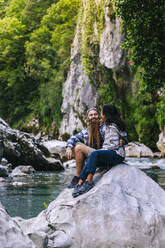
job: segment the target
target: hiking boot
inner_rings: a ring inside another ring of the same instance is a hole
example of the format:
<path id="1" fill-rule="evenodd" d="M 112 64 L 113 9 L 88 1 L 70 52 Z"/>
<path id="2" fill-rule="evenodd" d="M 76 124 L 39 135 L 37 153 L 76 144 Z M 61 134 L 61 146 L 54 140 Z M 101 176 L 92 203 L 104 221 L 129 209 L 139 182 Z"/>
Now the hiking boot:
<path id="1" fill-rule="evenodd" d="M 79 177 L 75 176 L 74 176 L 72 180 L 68 186 L 68 188 L 74 188 L 77 184 L 79 181 Z"/>
<path id="2" fill-rule="evenodd" d="M 92 181 L 90 182 L 86 180 L 83 184 L 79 190 L 79 194 L 83 194 L 87 192 L 94 186 L 94 182 Z"/>
<path id="3" fill-rule="evenodd" d="M 72 195 L 74 198 L 78 196 L 79 196 L 79 189 L 80 189 L 82 185 L 76 184 L 75 188 L 74 186 L 74 190 L 72 194 Z"/>

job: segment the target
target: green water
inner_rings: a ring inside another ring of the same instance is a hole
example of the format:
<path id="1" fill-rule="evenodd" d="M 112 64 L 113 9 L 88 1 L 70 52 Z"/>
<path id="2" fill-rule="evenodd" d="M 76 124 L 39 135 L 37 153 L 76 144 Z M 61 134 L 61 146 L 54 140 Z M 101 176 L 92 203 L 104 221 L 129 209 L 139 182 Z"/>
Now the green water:
<path id="1" fill-rule="evenodd" d="M 1 184 L 0 191 L 0 200 L 8 212 L 10 216 L 20 216 L 26 219 L 34 217 L 38 215 L 45 207 L 47 205 L 56 198 L 61 191 L 66 187 L 71 180 L 75 172 L 75 168 L 73 169 L 67 169 L 61 172 L 36 172 L 34 175 L 27 178 L 22 178 L 14 179 L 14 181 L 10 179 L 5 183 Z M 165 159 L 145 159 L 127 158 L 127 163 L 142 169 L 149 176 L 154 180 L 165 190 Z M 160 169 L 148 169 L 152 166 L 159 166 Z"/>
<path id="2" fill-rule="evenodd" d="M 11 217 L 12 216 L 20 216 L 26 219 L 37 216 L 38 213 L 45 209 L 45 206 L 55 199 L 62 190 L 66 187 L 68 183 L 72 178 L 75 170 L 72 169 L 61 172 L 37 172 L 32 176 L 27 177 L 29 178 L 22 178 L 14 179 L 14 181 L 8 180 L 7 183 L 1 185 L 0 190 L 0 200 L 3 205 Z"/>

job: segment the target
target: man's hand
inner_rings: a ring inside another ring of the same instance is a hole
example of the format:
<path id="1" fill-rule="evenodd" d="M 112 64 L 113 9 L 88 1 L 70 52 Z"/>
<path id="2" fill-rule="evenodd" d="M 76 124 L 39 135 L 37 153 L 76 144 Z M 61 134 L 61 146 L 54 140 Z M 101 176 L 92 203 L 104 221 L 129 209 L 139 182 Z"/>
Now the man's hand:
<path id="1" fill-rule="evenodd" d="M 66 152 L 66 157 L 69 159 L 71 159 L 73 154 L 72 148 L 71 147 L 67 147 Z"/>

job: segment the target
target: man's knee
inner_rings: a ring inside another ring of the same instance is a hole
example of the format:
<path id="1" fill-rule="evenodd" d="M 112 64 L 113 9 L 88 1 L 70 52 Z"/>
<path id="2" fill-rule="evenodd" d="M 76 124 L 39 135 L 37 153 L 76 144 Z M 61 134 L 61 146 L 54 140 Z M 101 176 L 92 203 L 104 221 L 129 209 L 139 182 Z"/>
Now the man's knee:
<path id="1" fill-rule="evenodd" d="M 81 153 L 87 156 L 88 154 L 88 149 L 85 145 L 81 144 L 77 144 L 74 149 L 75 154 Z"/>
<path id="2" fill-rule="evenodd" d="M 75 153 L 77 153 L 81 151 L 82 149 L 82 145 L 81 144 L 77 144 L 74 149 Z"/>

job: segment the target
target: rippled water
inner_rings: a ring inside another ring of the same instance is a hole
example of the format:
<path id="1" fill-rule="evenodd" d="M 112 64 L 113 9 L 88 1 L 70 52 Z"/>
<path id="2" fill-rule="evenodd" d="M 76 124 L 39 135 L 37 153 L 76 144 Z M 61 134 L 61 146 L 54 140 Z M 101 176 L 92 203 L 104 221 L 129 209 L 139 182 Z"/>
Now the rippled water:
<path id="1" fill-rule="evenodd" d="M 24 218 L 30 218 L 35 216 L 44 209 L 50 202 L 54 200 L 57 196 L 68 184 L 75 173 L 75 169 L 68 169 L 61 172 L 36 172 L 34 175 L 27 178 L 22 178 L 14 179 L 14 181 L 9 181 L 1 185 L 0 190 L 0 200 L 5 207 L 8 212 L 10 216 L 20 216 Z M 133 158 L 128 158 L 127 163 L 142 169 L 165 190 L 165 159 L 159 159 L 139 158 L 141 159 Z M 153 169 L 150 168 L 153 167 Z"/>

